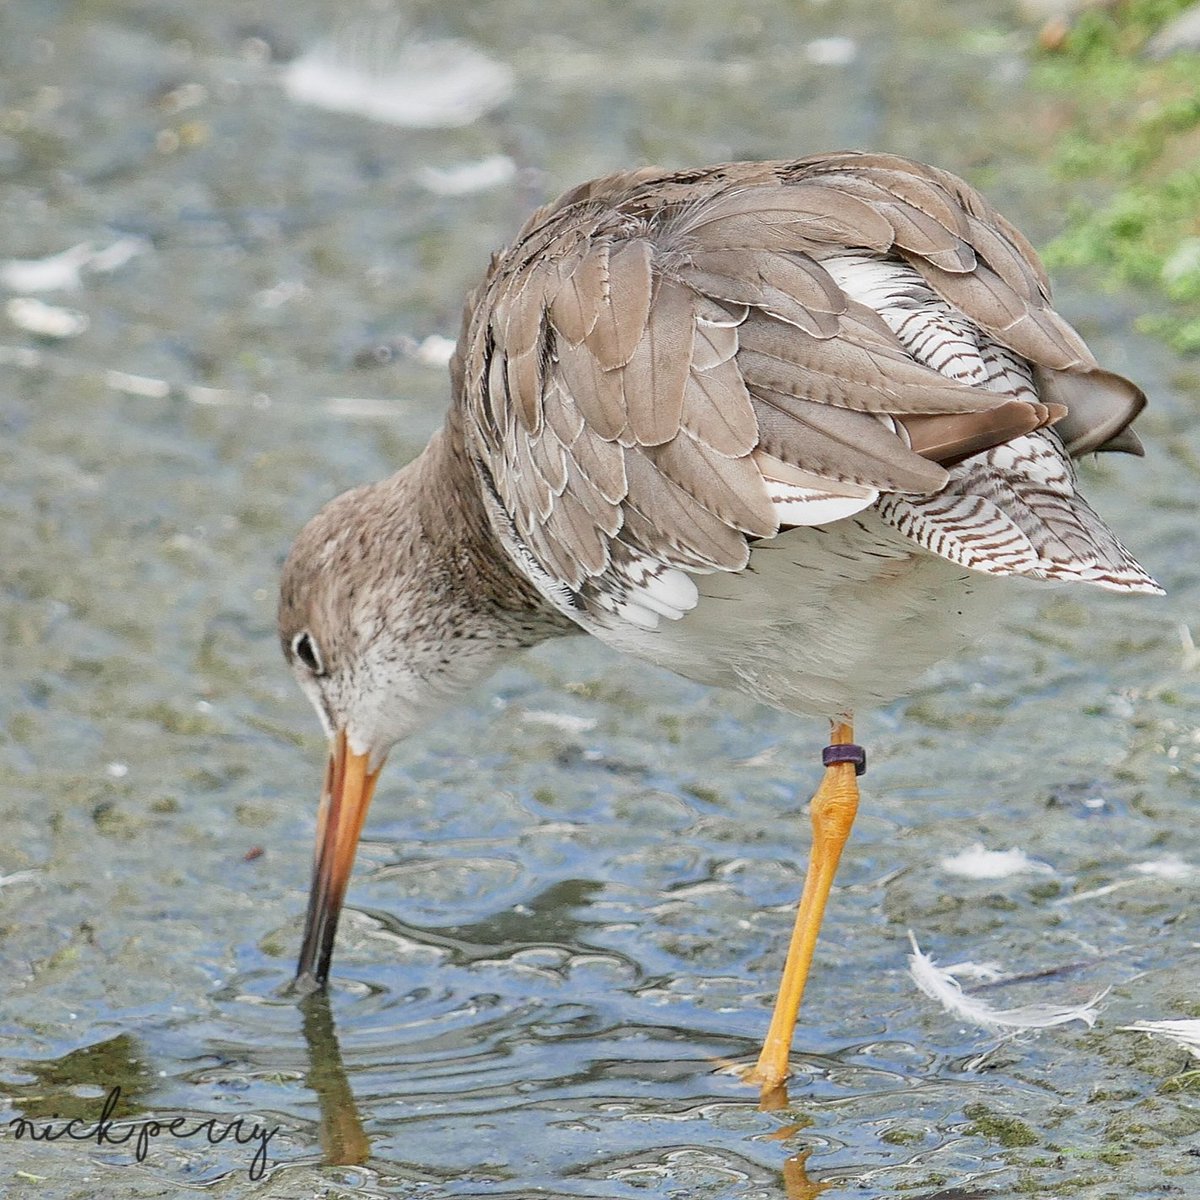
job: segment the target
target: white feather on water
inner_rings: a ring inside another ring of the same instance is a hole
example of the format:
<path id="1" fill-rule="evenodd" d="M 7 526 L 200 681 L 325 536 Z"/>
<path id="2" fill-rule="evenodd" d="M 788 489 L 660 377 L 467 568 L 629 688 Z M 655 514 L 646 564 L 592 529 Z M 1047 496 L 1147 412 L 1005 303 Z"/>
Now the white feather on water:
<path id="1" fill-rule="evenodd" d="M 1131 1025 L 1119 1027 L 1123 1030 L 1142 1032 L 1168 1040 L 1190 1052 L 1194 1056 L 1200 1059 L 1200 1019 L 1179 1019 L 1177 1020 L 1140 1021 Z"/>
<path id="2" fill-rule="evenodd" d="M 81 271 L 86 269 L 99 274 L 113 273 L 150 247 L 144 239 L 125 236 L 98 251 L 90 242 L 80 243 L 58 253 L 35 259 L 10 259 L 0 262 L 0 285 L 15 293 L 41 293 L 55 291 L 78 291 L 82 286 Z"/>
<path id="3" fill-rule="evenodd" d="M 596 719 L 569 714 L 537 710 L 527 710 L 520 714 L 521 721 L 528 724 L 541 725 L 556 729 L 564 733 L 577 735 L 591 731 L 597 724 Z"/>
<path id="4" fill-rule="evenodd" d="M 1197 647 L 1188 625 L 1182 623 L 1178 626 L 1181 645 L 1181 669 L 1188 671 L 1200 668 L 1200 651 Z"/>
<path id="5" fill-rule="evenodd" d="M 1170 881 L 1177 881 L 1191 878 L 1197 874 L 1196 868 L 1191 864 L 1175 856 L 1169 856 L 1162 859 L 1140 862 L 1133 865 L 1132 869 L 1140 875 Z"/>
<path id="6" fill-rule="evenodd" d="M 333 111 L 364 116 L 377 121 L 409 128 L 454 128 L 467 126 L 509 98 L 513 88 L 513 72 L 506 64 L 495 61 L 467 43 L 456 39 L 420 40 L 399 38 L 395 27 L 371 21 L 348 24 L 337 36 L 302 55 L 288 66 L 283 77 L 285 91 L 292 100 Z"/>
<path id="7" fill-rule="evenodd" d="M 1162 859 L 1145 861 L 1131 865 L 1131 869 L 1136 873 L 1136 877 L 1129 877 L 1117 880 L 1111 883 L 1061 898 L 1055 901 L 1055 905 L 1068 905 L 1097 899 L 1131 887 L 1153 882 L 1180 883 L 1195 879 L 1200 873 L 1195 866 L 1175 856 L 1167 856 Z"/>
<path id="8" fill-rule="evenodd" d="M 90 320 L 87 314 L 75 309 L 49 304 L 33 297 L 14 297 L 6 302 L 4 311 L 10 322 L 19 328 L 45 338 L 64 339 L 79 336 L 89 328 Z"/>
<path id="9" fill-rule="evenodd" d="M 496 188 L 512 181 L 516 176 L 517 170 L 515 162 L 508 155 L 496 154 L 477 160 L 459 163 L 442 168 L 430 166 L 423 167 L 417 173 L 417 181 L 427 190 L 437 195 L 454 197 L 472 194 Z"/>
<path id="10" fill-rule="evenodd" d="M 955 855 L 942 858 L 939 864 L 942 870 L 964 878 L 994 880 L 1027 873 L 1054 873 L 1053 867 L 1046 863 L 1032 858 L 1024 851 L 1015 847 L 1008 850 L 988 850 L 979 842 L 971 847 Z"/>
<path id="11" fill-rule="evenodd" d="M 858 55 L 858 45 L 853 39 L 841 36 L 812 39 L 804 45 L 804 54 L 810 63 L 820 66 L 844 66 L 854 62 Z"/>
<path id="12" fill-rule="evenodd" d="M 7 875 L 0 875 L 0 888 L 25 883 L 35 882 L 42 872 L 37 868 L 15 871 Z"/>
<path id="13" fill-rule="evenodd" d="M 1091 1027 L 1099 1015 L 1099 1003 L 1107 992 L 1101 992 L 1085 1003 L 1074 1005 L 1037 1003 L 1006 1009 L 999 1009 L 978 998 L 966 994 L 952 972 L 957 968 L 940 967 L 920 949 L 913 933 L 909 931 L 912 953 L 909 958 L 910 974 L 920 990 L 956 1018 L 990 1032 L 1012 1032 L 1046 1028 L 1079 1020 Z"/>
<path id="14" fill-rule="evenodd" d="M 999 963 L 989 960 L 981 962 L 976 962 L 972 960 L 966 960 L 959 963 L 948 965 L 939 969 L 959 980 L 977 980 L 984 983 L 990 983 L 1004 978 L 1005 972 Z"/>
<path id="15" fill-rule="evenodd" d="M 70 247 L 56 254 L 34 259 L 9 259 L 0 264 L 0 284 L 12 291 L 21 293 L 77 290 L 81 287 L 80 268 L 90 260 L 94 252 L 91 244 L 85 242 Z"/>

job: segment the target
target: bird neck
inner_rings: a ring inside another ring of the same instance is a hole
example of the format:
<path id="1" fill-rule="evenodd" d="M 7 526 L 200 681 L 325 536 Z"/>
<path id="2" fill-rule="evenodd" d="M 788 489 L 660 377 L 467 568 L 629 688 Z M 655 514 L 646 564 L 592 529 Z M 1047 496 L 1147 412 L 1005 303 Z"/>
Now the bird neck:
<path id="1" fill-rule="evenodd" d="M 480 480 L 473 465 L 456 405 L 420 455 L 403 473 L 423 545 L 426 572 L 436 577 L 437 592 L 449 606 L 466 605 L 474 624 L 487 623 L 490 635 L 513 648 L 532 645 L 553 636 L 577 631 L 577 627 L 553 608 L 515 567 L 511 557 L 498 538 L 487 513 Z"/>

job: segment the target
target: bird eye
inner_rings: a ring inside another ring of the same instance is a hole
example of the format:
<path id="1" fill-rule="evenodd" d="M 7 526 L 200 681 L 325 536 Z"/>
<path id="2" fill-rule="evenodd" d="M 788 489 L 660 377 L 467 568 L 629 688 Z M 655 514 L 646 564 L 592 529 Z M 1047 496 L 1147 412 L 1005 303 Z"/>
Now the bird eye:
<path id="1" fill-rule="evenodd" d="M 304 631 L 295 636 L 292 645 L 293 653 L 314 676 L 324 675 L 324 665 L 319 650 L 315 641 L 308 632 Z"/>

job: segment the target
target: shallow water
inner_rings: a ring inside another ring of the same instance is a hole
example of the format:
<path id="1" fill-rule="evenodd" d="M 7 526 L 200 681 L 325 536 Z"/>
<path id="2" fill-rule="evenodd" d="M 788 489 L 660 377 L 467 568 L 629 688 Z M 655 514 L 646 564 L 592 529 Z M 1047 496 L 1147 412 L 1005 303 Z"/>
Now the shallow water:
<path id="1" fill-rule="evenodd" d="M 52 3 L 12 0 L 0 9 L 0 257 L 36 260 L 86 242 L 75 290 L 20 293 L 88 316 L 87 331 L 57 341 L 0 316 L 0 558 L 4 776 L 0 857 L 0 1192 L 41 1197 L 514 1197 L 1143 1196 L 1200 1195 L 1200 1107 L 1185 1051 L 1118 1028 L 1138 1019 L 1196 1016 L 1200 665 L 1180 638 L 1200 599 L 1194 529 L 1200 458 L 1197 369 L 1129 331 L 1138 297 L 1094 295 L 1086 278 L 1062 279 L 1058 296 L 1106 364 L 1137 377 L 1154 401 L 1141 427 L 1151 456 L 1085 467 L 1088 493 L 1170 591 L 1167 601 L 1018 588 L 978 657 L 938 668 L 913 696 L 860 722 L 873 762 L 801 1021 L 789 1104 L 768 1113 L 723 1065 L 751 1060 L 764 1029 L 801 879 L 821 729 L 626 663 L 583 641 L 549 646 L 517 662 L 423 738 L 396 749 L 374 805 L 343 924 L 330 1003 L 302 1011 L 286 996 L 303 914 L 323 747 L 312 715 L 284 672 L 273 634 L 274 578 L 291 536 L 325 498 L 410 458 L 441 419 L 447 388 L 431 336 L 455 335 L 460 297 L 532 204 L 589 175 L 642 160 L 681 164 L 869 145 L 933 159 L 978 181 L 1040 242 L 1068 195 L 1039 161 L 1059 116 L 1023 83 L 1025 39 L 1000 4 L 727 4 L 701 18 L 693 4 L 411 7 L 378 25 L 375 45 L 459 37 L 514 73 L 510 99 L 457 129 L 400 128 L 290 100 L 285 65 L 337 32 L 347 10 L 330 5 Z M 1004 1045 L 959 1025 L 916 990 L 905 969 L 909 928 L 941 963 L 990 960 L 1027 981 L 978 992 L 997 1005 L 1108 994 L 1094 1030 L 1072 1024 Z M 122 1119 L 254 1120 L 271 1130 L 268 1175 L 251 1182 L 253 1143 L 156 1137 L 140 1165 L 126 1147 L 13 1139 L 8 1118 L 94 1120 L 115 1085 Z M 1053 870 L 974 882 L 949 873 L 941 860 L 974 845 L 1021 848 Z M 493 188 L 442 197 L 421 172 L 488 160 Z M 1196 870 L 1137 871 L 1178 858 Z"/>

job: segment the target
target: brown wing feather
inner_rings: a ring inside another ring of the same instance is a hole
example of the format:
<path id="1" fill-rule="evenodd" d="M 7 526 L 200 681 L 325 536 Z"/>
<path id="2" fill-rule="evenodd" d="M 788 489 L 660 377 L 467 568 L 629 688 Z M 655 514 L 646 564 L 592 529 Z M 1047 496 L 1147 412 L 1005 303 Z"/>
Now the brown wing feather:
<path id="1" fill-rule="evenodd" d="M 747 563 L 750 539 L 772 537 L 779 528 L 768 480 L 869 500 L 877 491 L 933 494 L 946 486 L 948 465 L 1057 420 L 1071 450 L 1137 447 L 1128 425 L 1145 400 L 1134 386 L 1099 369 L 1080 337 L 1049 306 L 1046 272 L 1028 242 L 967 185 L 946 172 L 892 156 L 846 153 L 788 162 L 730 164 L 672 175 L 646 170 L 590 181 L 534 215 L 471 299 L 452 373 L 473 446 L 517 535 L 543 570 L 566 584 L 593 615 L 613 611 L 612 599 L 647 562 L 693 570 L 738 570 Z M 1032 366 L 1043 403 L 957 382 L 916 360 L 874 309 L 848 298 L 821 263 L 848 253 L 907 261 L 938 297 Z"/>
<path id="2" fill-rule="evenodd" d="M 628 423 L 634 442 L 643 446 L 658 446 L 676 437 L 679 432 L 689 370 L 693 352 L 695 295 L 689 288 L 669 279 L 662 279 L 657 290 L 654 310 L 622 374 L 622 380 Z"/>
<path id="3" fill-rule="evenodd" d="M 592 332 L 599 317 L 600 308 L 608 278 L 609 246 L 601 243 L 581 258 L 569 277 L 562 283 L 554 294 L 550 306 L 550 317 L 557 331 L 573 345 L 578 345 Z"/>
<path id="4" fill-rule="evenodd" d="M 645 332 L 652 296 L 652 245 L 639 237 L 625 244 L 610 254 L 606 285 L 601 295 L 589 298 L 597 306 L 598 316 L 596 322 L 583 341 L 605 371 L 626 366 Z"/>
<path id="5" fill-rule="evenodd" d="M 730 360 L 706 370 L 698 369 L 693 361 L 685 387 L 684 405 L 680 419 L 682 428 L 699 441 L 719 453 L 733 457 L 740 457 L 751 453 L 758 441 L 757 423 L 744 377 L 737 363 Z"/>

